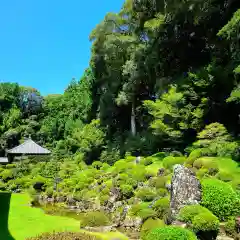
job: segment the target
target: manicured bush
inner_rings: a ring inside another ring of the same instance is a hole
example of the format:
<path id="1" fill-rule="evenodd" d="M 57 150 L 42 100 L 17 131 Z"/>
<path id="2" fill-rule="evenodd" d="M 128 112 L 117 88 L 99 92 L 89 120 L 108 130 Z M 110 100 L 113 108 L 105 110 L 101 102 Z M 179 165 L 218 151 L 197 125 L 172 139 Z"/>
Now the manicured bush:
<path id="1" fill-rule="evenodd" d="M 162 219 L 164 216 L 165 215 L 167 214 L 170 206 L 170 202 L 169 198 L 165 197 L 166 198 L 162 198 L 158 200 L 157 200 L 153 206 L 153 208 L 157 213 L 158 218 Z"/>
<path id="2" fill-rule="evenodd" d="M 140 198 L 143 202 L 144 201 L 148 202 L 153 200 L 157 195 L 155 191 L 153 189 L 145 187 L 146 188 L 141 188 L 135 193 L 136 197 Z"/>
<path id="3" fill-rule="evenodd" d="M 167 156 L 169 157 L 165 157 L 163 160 L 163 164 L 164 168 L 171 169 L 172 169 L 173 166 L 177 164 L 183 164 L 186 160 L 186 158 L 184 157 L 179 157 Z"/>
<path id="4" fill-rule="evenodd" d="M 102 212 L 98 211 L 100 212 L 88 212 L 83 215 L 81 221 L 81 226 L 83 227 L 87 226 L 91 227 L 100 226 L 104 226 L 109 224 L 109 220 L 107 216 Z"/>
<path id="5" fill-rule="evenodd" d="M 193 164 L 194 161 L 202 156 L 203 156 L 204 153 L 202 149 L 200 148 L 193 150 L 189 155 L 187 160 L 186 162 L 190 164 Z"/>
<path id="6" fill-rule="evenodd" d="M 145 165 L 146 166 L 147 166 L 153 163 L 153 161 L 151 157 L 146 157 L 148 158 L 142 159 L 144 160 L 140 162 Z"/>
<path id="7" fill-rule="evenodd" d="M 228 236 L 233 237 L 235 236 L 236 232 L 236 222 L 235 217 L 230 217 L 226 223 L 225 222 L 224 229 L 225 231 Z"/>
<path id="8" fill-rule="evenodd" d="M 82 233 L 65 232 L 62 232 L 58 233 L 45 233 L 39 236 L 28 238 L 25 240 L 74 240 L 72 239 L 79 240 L 101 240 L 101 238 L 93 235 L 94 234 Z"/>
<path id="9" fill-rule="evenodd" d="M 223 170 L 219 172 L 216 176 L 219 180 L 226 182 L 229 182 L 233 180 L 234 178 L 232 173 L 227 171 L 223 171 Z"/>
<path id="10" fill-rule="evenodd" d="M 201 213 L 207 213 L 212 214 L 208 209 L 200 205 L 196 204 L 197 205 L 188 205 L 180 209 L 180 211 L 177 217 L 178 220 L 188 223 L 192 223 L 193 220 L 195 216 Z"/>
<path id="11" fill-rule="evenodd" d="M 121 185 L 120 188 L 122 193 L 125 198 L 131 198 L 133 195 L 133 187 L 131 185 L 123 184 L 125 185 Z"/>
<path id="12" fill-rule="evenodd" d="M 154 219 L 150 218 L 149 219 L 145 221 L 141 228 L 141 239 L 143 240 L 147 239 L 147 236 L 151 230 L 152 230 L 159 227 L 163 227 L 165 225 L 163 220 L 158 219 Z"/>
<path id="13" fill-rule="evenodd" d="M 203 168 L 202 168 L 197 171 L 196 176 L 200 179 L 201 179 L 208 174 L 208 170 Z"/>
<path id="14" fill-rule="evenodd" d="M 150 208 L 144 208 L 142 209 L 138 212 L 136 216 L 140 217 L 143 221 L 145 221 L 149 218 L 153 218 L 157 216 L 156 212 L 152 209 Z"/>
<path id="15" fill-rule="evenodd" d="M 192 226 L 195 232 L 206 232 L 217 231 L 218 233 L 219 227 L 219 221 L 217 217 L 210 212 L 203 212 L 201 213 L 200 213 L 194 217 L 192 222 Z"/>
<path id="16" fill-rule="evenodd" d="M 146 240 L 197 240 L 197 238 L 194 233 L 189 230 L 181 228 L 182 227 L 168 226 L 164 226 L 166 227 L 162 227 L 154 229 L 148 234 Z"/>
<path id="17" fill-rule="evenodd" d="M 103 163 L 99 161 L 96 161 L 92 163 L 92 167 L 96 169 L 100 169 L 102 167 Z"/>
<path id="18" fill-rule="evenodd" d="M 140 203 L 132 205 L 130 211 L 130 215 L 134 216 L 138 216 L 138 213 L 144 209 L 148 208 L 149 204 L 147 203 Z"/>
<path id="19" fill-rule="evenodd" d="M 232 188 L 229 184 L 226 183 L 216 179 L 206 179 L 202 181 L 202 200 L 201 205 L 207 208 L 222 221 L 226 220 L 229 217 L 238 215 L 240 212 L 240 201 L 237 194 Z"/>

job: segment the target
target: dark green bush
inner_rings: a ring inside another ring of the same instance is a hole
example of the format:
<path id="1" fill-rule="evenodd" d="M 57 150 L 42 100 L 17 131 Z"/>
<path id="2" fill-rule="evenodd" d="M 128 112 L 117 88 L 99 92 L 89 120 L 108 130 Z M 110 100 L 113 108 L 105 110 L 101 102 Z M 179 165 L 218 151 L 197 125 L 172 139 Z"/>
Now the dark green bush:
<path id="1" fill-rule="evenodd" d="M 169 198 L 165 197 L 166 198 L 162 198 L 158 200 L 157 200 L 153 206 L 153 208 L 157 213 L 158 218 L 162 219 L 164 216 L 165 215 L 167 214 L 170 206 L 170 202 Z"/>
<path id="2" fill-rule="evenodd" d="M 207 208 L 222 221 L 223 221 L 229 218 L 227 217 L 233 216 L 237 216 L 240 212 L 240 201 L 237 194 L 232 188 L 229 184 L 226 183 L 219 180 L 213 179 L 206 179 L 202 181 L 202 201 L 201 205 Z"/>
<path id="3" fill-rule="evenodd" d="M 194 217 L 192 222 L 192 226 L 195 232 L 204 232 L 217 231 L 218 233 L 219 227 L 219 221 L 217 217 L 210 212 L 203 212 L 201 213 L 200 213 Z"/>
<path id="4" fill-rule="evenodd" d="M 147 239 L 147 236 L 151 230 L 152 230 L 159 227 L 163 227 L 165 225 L 163 220 L 158 219 L 154 219 L 150 218 L 146 220 L 143 224 L 141 228 L 141 239 L 143 240 Z"/>
<path id="5" fill-rule="evenodd" d="M 197 205 L 189 205 L 182 208 L 181 208 L 179 213 L 177 217 L 178 220 L 188 223 L 192 223 L 193 220 L 195 216 L 201 213 L 207 213 L 211 214 L 211 212 L 206 208 L 200 205 L 196 204 Z"/>
<path id="6" fill-rule="evenodd" d="M 148 234 L 146 239 L 149 240 L 197 240 L 197 238 L 194 234 L 194 233 L 189 230 L 181 228 L 182 227 L 168 226 L 164 226 L 166 227 L 162 227 L 154 229 Z"/>
<path id="7" fill-rule="evenodd" d="M 72 239 L 79 240 L 100 240 L 101 238 L 96 236 L 90 235 L 86 233 L 81 233 L 65 232 L 61 232 L 59 233 L 46 233 L 36 237 L 27 238 L 26 240 L 74 240 Z"/>
<path id="8" fill-rule="evenodd" d="M 109 220 L 107 216 L 102 212 L 98 211 L 100 212 L 88 212 L 83 215 L 81 222 L 81 226 L 83 227 L 87 226 L 91 227 L 100 226 L 104 226 L 109 224 Z"/>

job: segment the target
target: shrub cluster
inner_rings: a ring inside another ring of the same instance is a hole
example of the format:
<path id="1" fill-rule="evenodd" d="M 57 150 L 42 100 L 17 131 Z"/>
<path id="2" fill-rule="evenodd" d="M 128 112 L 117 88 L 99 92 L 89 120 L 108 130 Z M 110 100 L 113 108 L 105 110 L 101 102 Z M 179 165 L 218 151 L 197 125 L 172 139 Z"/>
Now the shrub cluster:
<path id="1" fill-rule="evenodd" d="M 182 227 L 168 226 L 164 226 L 166 227 L 162 227 L 154 229 L 148 234 L 146 239 L 149 240 L 197 240 L 197 238 L 194 233 L 189 230 L 181 228 Z"/>
<path id="2" fill-rule="evenodd" d="M 240 202 L 239 198 L 237 194 L 232 188 L 229 184 L 226 183 L 216 179 L 204 179 L 202 182 L 202 206 L 206 207 L 207 208 L 222 221 L 226 220 L 227 219 L 231 216 L 237 216 L 240 212 Z"/>

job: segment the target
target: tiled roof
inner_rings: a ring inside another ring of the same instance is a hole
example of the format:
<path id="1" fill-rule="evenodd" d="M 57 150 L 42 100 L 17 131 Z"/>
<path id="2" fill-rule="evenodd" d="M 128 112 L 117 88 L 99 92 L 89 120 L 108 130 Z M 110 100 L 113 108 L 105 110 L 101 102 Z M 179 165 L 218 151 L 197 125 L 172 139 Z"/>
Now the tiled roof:
<path id="1" fill-rule="evenodd" d="M 7 153 L 14 154 L 45 154 L 49 154 L 52 153 L 48 150 L 42 147 L 33 141 L 34 140 L 29 139 L 22 144 L 12 149 L 7 150 Z"/>

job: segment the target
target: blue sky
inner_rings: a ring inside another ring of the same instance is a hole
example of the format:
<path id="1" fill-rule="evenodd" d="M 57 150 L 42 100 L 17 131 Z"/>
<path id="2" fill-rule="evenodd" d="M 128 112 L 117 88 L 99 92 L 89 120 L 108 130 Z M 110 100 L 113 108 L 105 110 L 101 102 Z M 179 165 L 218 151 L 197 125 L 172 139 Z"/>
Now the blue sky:
<path id="1" fill-rule="evenodd" d="M 91 43 L 89 41 L 89 35 L 92 30 L 104 17 L 107 12 L 118 12 L 123 4 L 124 0 L 59 0 L 8 0 L 0 2 L 0 82 L 17 82 L 21 85 L 37 88 L 43 95 L 54 93 L 62 93 L 73 77 L 80 78 L 85 68 L 87 68 L 89 64 Z"/>

